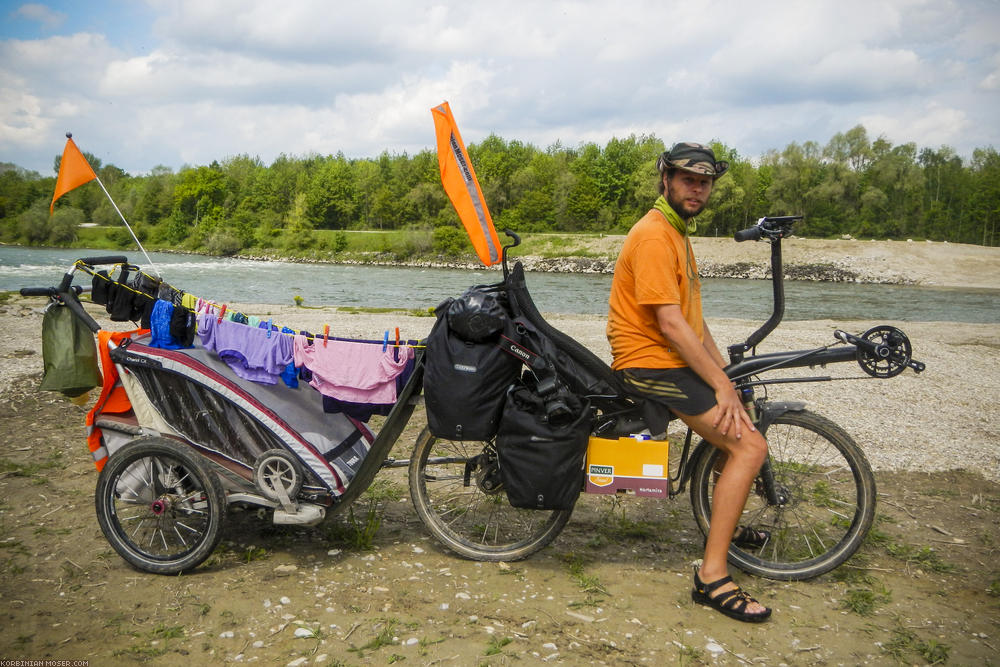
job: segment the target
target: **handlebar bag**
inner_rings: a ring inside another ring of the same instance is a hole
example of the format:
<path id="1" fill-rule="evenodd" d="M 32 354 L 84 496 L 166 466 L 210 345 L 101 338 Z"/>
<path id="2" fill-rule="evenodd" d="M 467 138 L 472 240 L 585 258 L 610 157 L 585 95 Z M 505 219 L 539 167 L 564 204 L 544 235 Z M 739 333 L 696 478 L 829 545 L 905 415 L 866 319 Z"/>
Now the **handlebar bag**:
<path id="1" fill-rule="evenodd" d="M 543 398 L 526 385 L 512 387 L 506 396 L 496 442 L 501 480 L 511 505 L 518 508 L 548 510 L 571 510 L 583 487 L 583 467 L 591 425 L 591 413 L 588 401 L 571 393 L 564 388 Z"/>
<path id="2" fill-rule="evenodd" d="M 97 351 L 94 336 L 84 323 L 73 314 L 68 307 L 52 304 L 44 312 L 42 326 L 42 345 L 44 374 L 40 389 L 48 391 L 58 391 L 69 397 L 76 397 L 102 384 L 102 376 L 97 363 Z"/>
<path id="3" fill-rule="evenodd" d="M 506 390 L 516 379 L 522 362 L 501 350 L 497 344 L 499 335 L 484 338 L 478 342 L 464 340 L 450 326 L 451 315 L 449 308 L 454 300 L 447 300 L 435 310 L 438 318 L 426 341 L 424 385 L 424 396 L 429 429 L 436 437 L 454 440 L 490 440 L 496 433 Z"/>

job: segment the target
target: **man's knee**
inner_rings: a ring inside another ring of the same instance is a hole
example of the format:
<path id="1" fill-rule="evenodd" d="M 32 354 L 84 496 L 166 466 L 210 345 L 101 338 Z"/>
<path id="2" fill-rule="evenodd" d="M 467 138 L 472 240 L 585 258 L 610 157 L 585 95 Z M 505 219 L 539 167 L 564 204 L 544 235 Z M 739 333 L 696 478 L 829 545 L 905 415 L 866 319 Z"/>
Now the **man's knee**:
<path id="1" fill-rule="evenodd" d="M 768 450 L 766 441 L 758 431 L 752 431 L 748 433 L 744 433 L 739 445 L 743 450 L 744 456 L 756 467 L 762 465 L 767 455 Z"/>
<path id="2" fill-rule="evenodd" d="M 733 438 L 730 443 L 729 448 L 729 454 L 734 457 L 739 459 L 747 464 L 757 468 L 762 465 L 767 455 L 767 443 L 758 431 L 745 431 L 739 439 Z"/>

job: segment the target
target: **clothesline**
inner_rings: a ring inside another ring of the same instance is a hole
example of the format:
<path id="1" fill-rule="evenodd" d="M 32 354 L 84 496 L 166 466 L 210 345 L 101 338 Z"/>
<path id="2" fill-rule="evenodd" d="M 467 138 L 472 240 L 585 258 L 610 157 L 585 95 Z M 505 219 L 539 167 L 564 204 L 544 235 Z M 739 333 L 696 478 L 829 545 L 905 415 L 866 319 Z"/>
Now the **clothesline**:
<path id="1" fill-rule="evenodd" d="M 134 294 L 154 299 L 160 298 L 158 293 L 154 295 L 135 289 L 131 285 L 111 279 L 110 274 L 125 267 L 130 267 L 159 287 L 165 287 L 177 294 L 191 294 L 174 287 L 161 278 L 149 275 L 135 265 L 120 263 L 113 265 L 109 272 L 100 272 L 78 259 L 75 267 L 94 277 L 116 284 L 119 290 L 123 288 Z M 196 307 L 192 308 L 182 303 L 174 305 L 196 314 L 205 306 L 219 312 L 219 323 L 228 314 L 241 316 L 247 320 L 252 317 L 262 322 L 263 320 L 234 309 L 230 309 L 227 303 L 220 304 L 214 301 L 191 295 L 196 301 Z M 422 349 L 424 345 L 407 342 L 400 342 L 400 332 L 397 326 L 394 339 L 390 339 L 388 330 L 384 330 L 382 343 L 384 351 L 387 347 Z M 329 340 L 354 340 L 330 336 L 330 324 L 324 324 L 323 336 L 315 335 L 307 336 L 313 340 L 322 339 L 325 343 Z M 291 333 L 281 330 L 294 328 L 273 323 L 271 318 L 267 318 L 268 328 L 276 327 L 275 332 L 289 336 L 296 336 L 297 330 Z"/>

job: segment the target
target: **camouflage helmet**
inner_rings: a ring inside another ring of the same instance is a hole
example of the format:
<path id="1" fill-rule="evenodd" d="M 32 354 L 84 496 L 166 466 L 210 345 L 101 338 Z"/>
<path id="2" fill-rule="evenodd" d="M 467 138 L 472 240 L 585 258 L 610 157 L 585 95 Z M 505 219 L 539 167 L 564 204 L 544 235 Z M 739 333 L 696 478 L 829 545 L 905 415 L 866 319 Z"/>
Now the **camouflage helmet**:
<path id="1" fill-rule="evenodd" d="M 690 142 L 681 142 L 676 144 L 668 151 L 659 156 L 656 165 L 658 171 L 662 174 L 668 169 L 675 168 L 698 174 L 711 176 L 715 180 L 724 174 L 729 169 L 729 163 L 725 161 L 717 161 L 711 148 L 701 144 Z"/>

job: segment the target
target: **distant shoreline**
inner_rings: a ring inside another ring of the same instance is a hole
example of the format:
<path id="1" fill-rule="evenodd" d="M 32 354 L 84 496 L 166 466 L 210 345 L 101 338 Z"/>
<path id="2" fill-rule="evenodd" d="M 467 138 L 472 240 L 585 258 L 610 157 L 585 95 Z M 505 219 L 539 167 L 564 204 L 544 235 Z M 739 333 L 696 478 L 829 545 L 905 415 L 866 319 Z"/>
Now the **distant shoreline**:
<path id="1" fill-rule="evenodd" d="M 1000 248 L 926 241 L 875 241 L 808 239 L 792 237 L 783 242 L 783 271 L 787 280 L 873 284 L 906 285 L 984 289 L 1000 289 Z M 770 246 L 766 243 L 739 243 L 727 238 L 691 237 L 702 278 L 770 279 Z M 620 235 L 577 237 L 577 247 L 568 247 L 563 257 L 543 247 L 546 256 L 516 250 L 529 250 L 529 243 L 511 252 L 510 260 L 522 262 L 527 271 L 563 273 L 611 274 L 624 237 Z M 388 253 L 371 253 L 339 258 L 331 253 L 327 256 L 297 257 L 276 252 L 236 253 L 233 258 L 261 261 L 282 261 L 296 263 L 414 267 L 471 270 L 499 270 L 499 266 L 485 267 L 473 256 L 446 258 L 397 259 Z M 152 252 L 214 257 L 208 253 L 155 248 Z M 138 249 L 95 250 L 103 254 L 134 253 Z M 12 246 L 41 248 L 37 246 Z"/>

